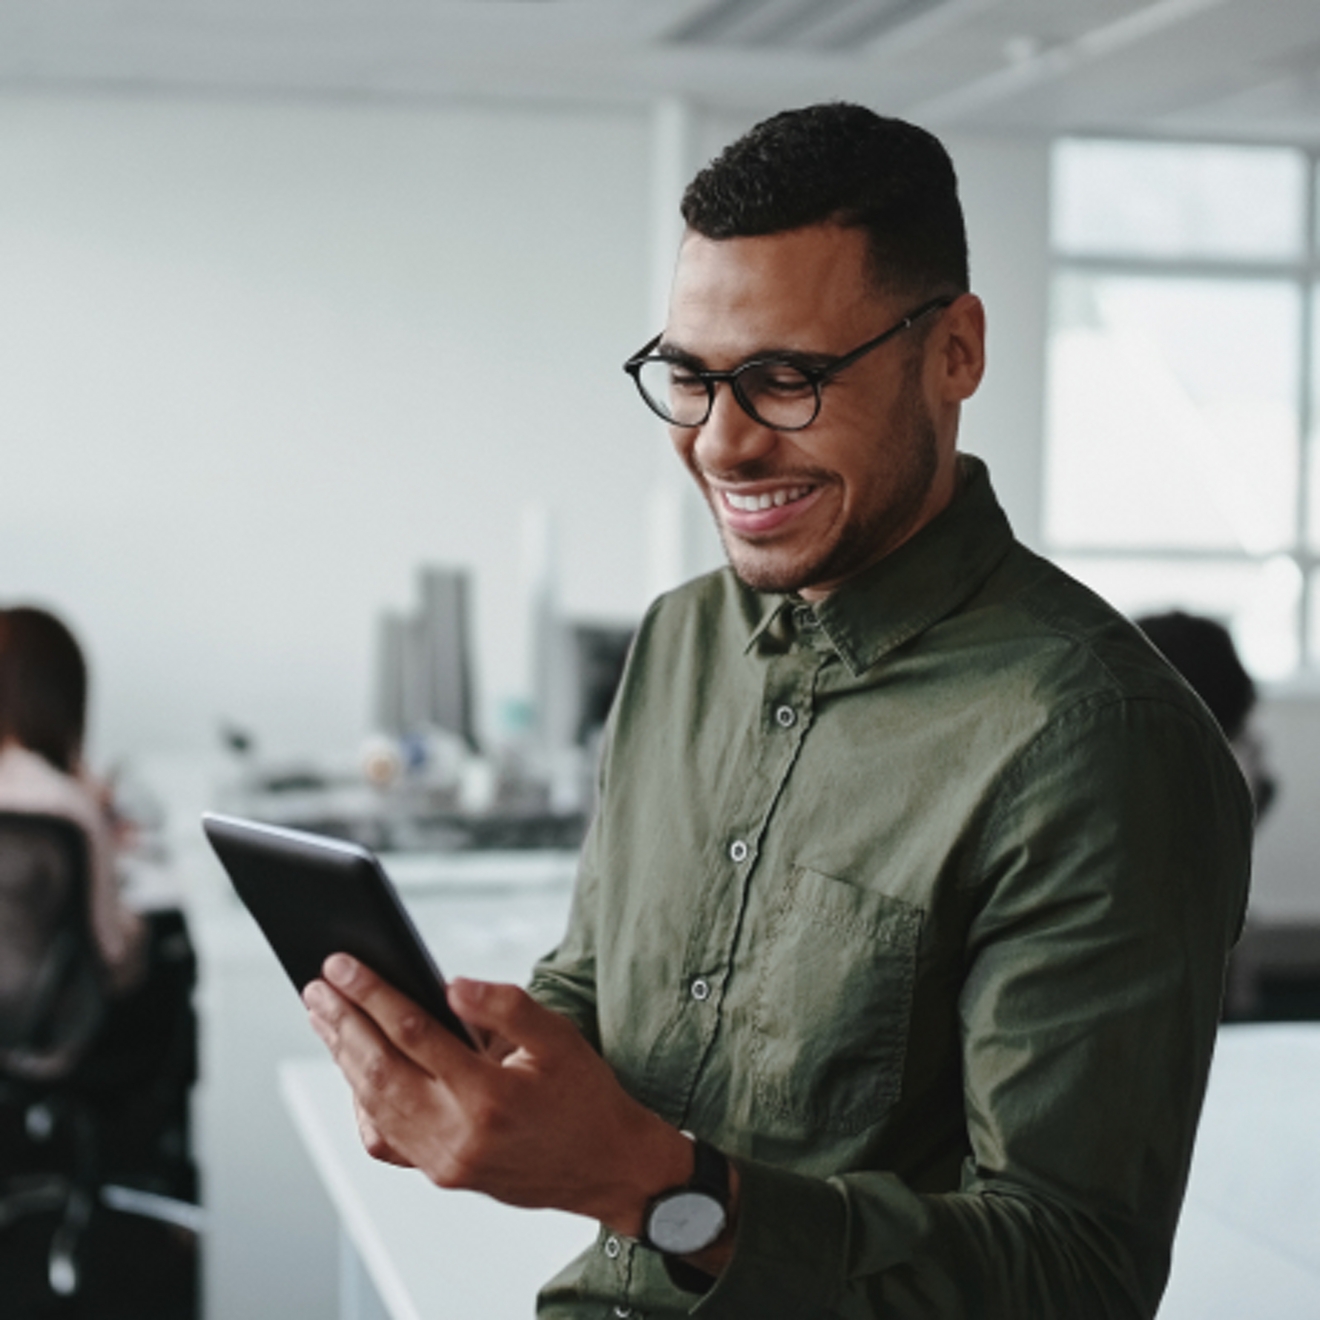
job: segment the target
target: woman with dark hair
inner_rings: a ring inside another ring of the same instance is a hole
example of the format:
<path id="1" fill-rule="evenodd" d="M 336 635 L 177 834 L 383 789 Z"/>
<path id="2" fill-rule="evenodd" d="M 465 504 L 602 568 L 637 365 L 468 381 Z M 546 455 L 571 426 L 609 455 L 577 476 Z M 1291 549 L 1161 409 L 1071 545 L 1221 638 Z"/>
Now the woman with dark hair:
<path id="1" fill-rule="evenodd" d="M 114 830 L 104 790 L 89 776 L 82 759 L 87 699 L 87 667 L 77 640 L 60 620 L 45 610 L 26 606 L 0 610 L 0 808 L 51 815 L 71 820 L 83 828 L 89 842 L 92 924 L 112 990 L 124 994 L 142 978 L 147 930 L 141 918 L 120 901 L 116 872 Z"/>

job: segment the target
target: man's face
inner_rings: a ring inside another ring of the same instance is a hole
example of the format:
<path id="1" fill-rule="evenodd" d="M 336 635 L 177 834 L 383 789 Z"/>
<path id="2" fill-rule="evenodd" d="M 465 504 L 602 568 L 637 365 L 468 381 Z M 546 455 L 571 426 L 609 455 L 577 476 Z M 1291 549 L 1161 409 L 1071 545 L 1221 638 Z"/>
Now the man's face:
<path id="1" fill-rule="evenodd" d="M 763 426 L 742 410 L 726 383 L 718 386 L 712 414 L 701 428 L 670 427 L 673 443 L 710 505 L 729 560 L 741 579 L 760 591 L 795 591 L 815 600 L 891 551 L 945 506 L 954 490 L 956 407 L 950 412 L 919 328 L 869 353 L 823 385 L 821 413 L 805 431 L 783 432 Z M 876 293 L 867 276 L 865 233 L 829 224 L 763 237 L 711 240 L 689 232 L 681 247 L 663 344 L 710 370 L 729 370 L 750 359 L 777 353 L 824 357 L 842 356 L 913 311 L 912 300 Z"/>

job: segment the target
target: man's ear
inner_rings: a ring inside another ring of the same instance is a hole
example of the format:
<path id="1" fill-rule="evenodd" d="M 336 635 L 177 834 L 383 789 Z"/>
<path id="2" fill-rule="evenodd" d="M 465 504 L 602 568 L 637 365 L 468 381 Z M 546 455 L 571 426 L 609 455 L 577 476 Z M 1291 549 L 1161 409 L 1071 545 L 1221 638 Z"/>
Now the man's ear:
<path id="1" fill-rule="evenodd" d="M 936 329 L 940 376 L 939 387 L 945 403 L 959 403 L 970 397 L 978 388 L 985 369 L 985 312 L 981 300 L 975 294 L 967 293 L 959 296 L 944 312 Z"/>

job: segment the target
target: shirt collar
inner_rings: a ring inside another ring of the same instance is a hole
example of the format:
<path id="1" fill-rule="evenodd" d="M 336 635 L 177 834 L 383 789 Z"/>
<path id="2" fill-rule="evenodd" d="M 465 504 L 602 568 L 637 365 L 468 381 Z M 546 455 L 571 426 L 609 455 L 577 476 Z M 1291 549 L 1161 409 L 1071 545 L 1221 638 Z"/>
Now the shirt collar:
<path id="1" fill-rule="evenodd" d="M 859 676 L 895 648 L 912 639 L 963 604 L 978 590 L 1013 543 L 1012 531 L 994 493 L 984 462 L 963 453 L 959 458 L 961 480 L 959 490 L 947 508 L 880 562 L 856 575 L 813 608 L 818 625 L 853 674 Z M 781 627 L 803 603 L 795 596 L 749 592 L 749 617 L 753 624 L 746 648 L 751 650 L 778 619 Z"/>

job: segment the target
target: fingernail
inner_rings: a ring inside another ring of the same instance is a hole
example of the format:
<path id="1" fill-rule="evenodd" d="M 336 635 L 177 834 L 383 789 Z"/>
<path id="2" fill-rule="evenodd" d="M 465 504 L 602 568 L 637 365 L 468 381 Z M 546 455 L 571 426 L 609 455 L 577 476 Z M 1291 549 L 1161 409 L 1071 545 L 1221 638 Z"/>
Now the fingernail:
<path id="1" fill-rule="evenodd" d="M 326 1011 L 331 1005 L 331 996 L 326 986 L 321 981 L 314 981 L 305 986 L 302 997 L 304 1004 L 313 1011 Z"/>
<path id="2" fill-rule="evenodd" d="M 342 986 L 350 986 L 356 974 L 357 966 L 356 962 L 346 954 L 337 953 L 330 956 L 325 962 L 323 970 L 326 978 L 334 984 Z"/>

